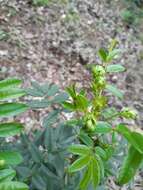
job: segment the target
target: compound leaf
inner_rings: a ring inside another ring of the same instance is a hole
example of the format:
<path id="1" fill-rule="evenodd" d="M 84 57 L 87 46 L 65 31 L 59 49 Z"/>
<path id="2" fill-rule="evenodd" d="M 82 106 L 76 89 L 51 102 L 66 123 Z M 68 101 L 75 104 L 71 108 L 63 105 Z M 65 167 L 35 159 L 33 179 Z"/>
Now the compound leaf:
<path id="1" fill-rule="evenodd" d="M 129 149 L 128 154 L 125 159 L 123 165 L 120 170 L 118 180 L 119 184 L 122 185 L 128 183 L 134 176 L 141 163 L 143 159 L 143 154 L 139 153 L 132 145 Z"/>
<path id="2" fill-rule="evenodd" d="M 37 109 L 46 108 L 52 103 L 48 100 L 43 99 L 41 100 L 32 100 L 28 103 L 29 107 L 31 107 L 33 109 Z"/>
<path id="3" fill-rule="evenodd" d="M 70 173 L 79 171 L 84 168 L 86 167 L 90 160 L 90 157 L 88 156 L 83 156 L 78 159 L 70 166 L 68 171 L 70 172 Z"/>
<path id="4" fill-rule="evenodd" d="M 23 129 L 24 128 L 22 124 L 13 122 L 9 123 L 4 123 L 0 124 L 0 137 L 6 137 L 15 135 L 20 133 Z"/>
<path id="5" fill-rule="evenodd" d="M 101 177 L 100 170 L 100 166 L 98 162 L 94 157 L 90 163 L 91 171 L 91 175 L 92 183 L 95 189 L 96 189 L 100 182 L 100 175 Z"/>
<path id="6" fill-rule="evenodd" d="M 0 190 L 28 190 L 29 189 L 27 185 L 21 182 L 9 181 L 5 182 L 0 183 Z"/>
<path id="7" fill-rule="evenodd" d="M 83 131 L 81 131 L 79 135 L 79 137 L 82 142 L 88 146 L 93 147 L 94 143 L 92 139 L 88 136 L 88 134 Z"/>
<path id="8" fill-rule="evenodd" d="M 55 96 L 53 100 L 51 101 L 54 103 L 61 103 L 67 100 L 69 96 L 67 95 L 69 94 L 63 92 Z"/>
<path id="9" fill-rule="evenodd" d="M 2 90 L 12 88 L 17 86 L 21 84 L 23 82 L 19 79 L 13 78 L 7 78 L 9 79 L 1 80 L 0 83 L 0 90 Z"/>
<path id="10" fill-rule="evenodd" d="M 86 190 L 88 188 L 89 182 L 90 184 L 91 173 L 90 169 L 92 168 L 88 167 L 86 171 L 84 173 L 83 177 L 80 182 L 80 185 L 79 186 L 81 190 Z"/>
<path id="11" fill-rule="evenodd" d="M 108 120 L 108 119 L 112 119 L 116 117 L 118 114 L 117 110 L 115 109 L 117 108 L 111 107 L 109 108 L 107 108 L 102 111 L 102 113 L 101 113 L 104 118 Z"/>
<path id="12" fill-rule="evenodd" d="M 123 98 L 123 94 L 116 86 L 112 85 L 107 85 L 106 88 L 106 90 L 110 92 L 115 96 L 121 99 Z"/>
<path id="13" fill-rule="evenodd" d="M 53 111 L 46 116 L 43 120 L 43 125 L 44 127 L 48 127 L 54 123 L 58 118 L 58 114 L 61 112 L 59 110 L 55 110 Z"/>
<path id="14" fill-rule="evenodd" d="M 108 65 L 106 69 L 107 69 L 107 72 L 112 73 L 121 72 L 125 71 L 125 67 L 119 64 L 116 64 L 112 65 Z"/>
<path id="15" fill-rule="evenodd" d="M 18 98 L 25 95 L 25 94 L 24 90 L 16 88 L 11 89 L 9 90 L 10 89 L 2 90 L 0 88 L 0 100 L 4 100 L 2 101 L 16 98 Z"/>
<path id="16" fill-rule="evenodd" d="M 108 54 L 106 50 L 102 48 L 98 51 L 98 52 L 100 59 L 104 62 L 106 62 Z"/>
<path id="17" fill-rule="evenodd" d="M 26 104 L 20 103 L 4 103 L 0 104 L 0 117 L 4 117 L 15 116 L 24 112 L 28 109 L 28 106 Z"/>
<path id="18" fill-rule="evenodd" d="M 141 153 L 143 154 L 143 135 L 134 131 L 132 131 L 124 125 L 122 124 L 121 124 L 116 127 L 116 131 L 118 132 L 126 138 L 131 145 Z"/>
<path id="19" fill-rule="evenodd" d="M 74 154 L 79 155 L 88 155 L 90 152 L 90 148 L 85 145 L 79 145 L 81 144 L 77 145 L 73 145 L 69 147 L 69 151 Z"/>
<path id="20" fill-rule="evenodd" d="M 0 152 L 0 159 L 5 161 L 5 164 L 8 165 L 16 165 L 20 164 L 23 160 L 22 156 L 17 152 L 7 151 L 2 151 L 4 152 Z"/>
<path id="21" fill-rule="evenodd" d="M 10 181 L 14 178 L 16 174 L 15 170 L 11 169 L 2 169 L 4 170 L 0 170 L 0 183 L 6 181 Z"/>
<path id="22" fill-rule="evenodd" d="M 96 127 L 94 133 L 97 133 L 104 134 L 108 133 L 112 131 L 112 127 L 109 123 L 101 121 L 99 121 L 98 123 L 97 121 Z"/>

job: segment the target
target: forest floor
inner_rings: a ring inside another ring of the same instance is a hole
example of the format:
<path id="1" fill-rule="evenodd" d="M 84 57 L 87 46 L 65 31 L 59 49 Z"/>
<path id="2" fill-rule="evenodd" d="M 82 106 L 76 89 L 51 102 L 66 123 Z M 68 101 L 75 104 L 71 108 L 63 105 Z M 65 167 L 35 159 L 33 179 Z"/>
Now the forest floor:
<path id="1" fill-rule="evenodd" d="M 127 68 L 127 72 L 111 77 L 111 81 L 117 84 L 122 89 L 125 94 L 123 102 L 121 103 L 117 101 L 116 105 L 120 107 L 125 106 L 133 107 L 139 112 L 139 118 L 135 123 L 135 125 L 143 126 L 143 57 L 143 42 L 138 37 L 138 33 L 143 31 L 142 25 L 138 30 L 127 26 L 122 20 L 120 14 L 122 7 L 118 0 L 114 1 L 108 0 L 74 0 L 69 5 L 60 3 L 52 3 L 45 7 L 36 7 L 32 5 L 30 0 L 0 0 L 0 80 L 6 77 L 15 76 L 22 78 L 25 86 L 29 86 L 32 79 L 41 82 L 50 82 L 58 84 L 62 88 L 64 88 L 70 84 L 76 82 L 78 86 L 88 85 L 89 75 L 86 65 L 89 64 L 95 64 L 99 61 L 98 59 L 97 52 L 100 47 L 106 47 L 112 38 L 116 38 L 119 42 L 119 47 L 122 51 L 121 56 L 116 62 L 120 63 Z M 31 128 L 35 127 L 36 123 L 33 113 L 30 113 L 30 119 L 26 115 L 23 119 L 25 123 L 31 122 Z M 143 190 L 143 184 L 138 186 L 134 190 Z M 119 188 L 113 184 L 110 189 L 118 190 Z M 137 180 L 142 181 L 140 175 Z"/>

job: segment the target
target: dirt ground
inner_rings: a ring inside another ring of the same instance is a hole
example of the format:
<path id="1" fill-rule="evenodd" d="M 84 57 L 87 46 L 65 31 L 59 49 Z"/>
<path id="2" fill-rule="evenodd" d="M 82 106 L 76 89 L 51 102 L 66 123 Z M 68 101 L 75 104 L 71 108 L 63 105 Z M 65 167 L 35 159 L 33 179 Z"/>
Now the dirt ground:
<path id="1" fill-rule="evenodd" d="M 76 82 L 79 86 L 84 85 L 88 85 L 89 74 L 86 67 L 87 64 L 96 64 L 98 60 L 97 51 L 100 47 L 106 47 L 112 38 L 116 38 L 119 42 L 119 47 L 122 51 L 122 56 L 115 62 L 123 64 L 127 69 L 126 73 L 111 77 L 111 81 L 118 85 L 125 92 L 124 101 L 121 103 L 117 101 L 117 106 L 121 107 L 122 105 L 126 106 L 133 107 L 138 111 L 139 117 L 134 124 L 143 127 L 143 45 L 142 41 L 138 38 L 138 32 L 142 33 L 141 27 L 135 30 L 131 27 L 127 27 L 123 22 L 120 15 L 122 5 L 119 0 L 73 0 L 68 4 L 56 3 L 52 3 L 45 7 L 35 7 L 31 4 L 31 0 L 0 0 L 0 80 L 6 77 L 15 76 L 22 78 L 25 86 L 29 86 L 32 79 L 41 82 L 52 82 L 57 84 L 63 89 L 71 83 Z M 138 189 L 136 186 L 136 190 L 143 190 L 143 183 Z M 112 185 L 111 189 L 118 190 L 118 187 Z M 139 182 L 143 178 L 139 175 Z"/>

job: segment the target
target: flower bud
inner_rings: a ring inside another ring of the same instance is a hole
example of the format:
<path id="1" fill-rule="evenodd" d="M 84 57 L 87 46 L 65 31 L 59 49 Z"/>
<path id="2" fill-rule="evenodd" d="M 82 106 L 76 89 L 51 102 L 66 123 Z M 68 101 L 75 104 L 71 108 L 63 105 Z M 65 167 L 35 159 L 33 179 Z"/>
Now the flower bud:
<path id="1" fill-rule="evenodd" d="M 95 129 L 96 125 L 94 124 L 93 124 L 92 120 L 88 120 L 86 124 L 87 128 L 88 131 L 93 132 Z"/>
<path id="2" fill-rule="evenodd" d="M 105 71 L 104 67 L 100 65 L 95 65 L 97 66 L 93 67 L 93 74 L 96 76 L 104 76 L 105 75 Z"/>
<path id="3" fill-rule="evenodd" d="M 5 164 L 5 160 L 0 160 L 0 167 L 3 167 Z"/>
<path id="4" fill-rule="evenodd" d="M 121 112 L 120 113 L 121 116 L 127 119 L 136 119 L 137 116 L 137 112 L 136 111 L 129 108 L 123 108 Z"/>
<path id="5" fill-rule="evenodd" d="M 98 81 L 98 85 L 101 87 L 105 87 L 106 83 L 106 81 L 104 77 L 100 77 Z"/>

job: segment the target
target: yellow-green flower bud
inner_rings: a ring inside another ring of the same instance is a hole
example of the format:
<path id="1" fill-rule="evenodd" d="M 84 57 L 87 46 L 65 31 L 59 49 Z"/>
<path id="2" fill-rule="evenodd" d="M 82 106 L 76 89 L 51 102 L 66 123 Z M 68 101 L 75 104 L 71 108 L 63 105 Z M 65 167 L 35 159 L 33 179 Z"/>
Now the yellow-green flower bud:
<path id="1" fill-rule="evenodd" d="M 94 124 L 93 124 L 92 120 L 88 120 L 86 123 L 87 130 L 91 132 L 93 132 L 95 129 L 96 125 Z"/>
<path id="2" fill-rule="evenodd" d="M 0 160 L 0 167 L 3 167 L 5 164 L 5 160 Z"/>
<path id="3" fill-rule="evenodd" d="M 104 76 L 105 75 L 105 71 L 104 67 L 100 65 L 95 65 L 97 66 L 93 67 L 93 74 L 96 76 Z"/>
<path id="4" fill-rule="evenodd" d="M 104 77 L 100 77 L 97 84 L 101 87 L 105 87 L 106 83 L 106 81 Z"/>
<path id="5" fill-rule="evenodd" d="M 123 108 L 121 112 L 120 113 L 121 116 L 127 119 L 136 119 L 137 116 L 137 112 L 136 111 L 129 108 Z"/>
<path id="6" fill-rule="evenodd" d="M 91 132 L 95 132 L 94 131 L 96 127 L 96 120 L 94 115 L 90 113 L 87 117 L 85 123 L 85 124 L 87 131 Z"/>
<path id="7" fill-rule="evenodd" d="M 107 104 L 107 98 L 103 96 L 99 96 L 101 97 L 95 97 L 97 98 L 93 99 L 93 104 L 96 111 L 97 113 L 97 110 L 100 110 L 104 108 Z"/>

